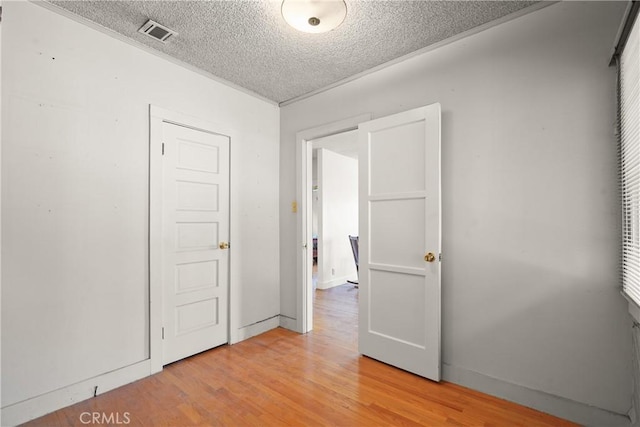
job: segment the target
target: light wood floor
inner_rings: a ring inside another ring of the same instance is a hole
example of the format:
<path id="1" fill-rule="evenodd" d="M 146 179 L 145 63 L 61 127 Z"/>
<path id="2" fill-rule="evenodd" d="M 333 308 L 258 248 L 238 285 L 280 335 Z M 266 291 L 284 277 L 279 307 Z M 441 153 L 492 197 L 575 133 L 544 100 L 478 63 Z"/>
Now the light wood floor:
<path id="1" fill-rule="evenodd" d="M 357 290 L 350 284 L 324 291 L 316 291 L 314 331 L 303 336 L 283 329 L 277 329 L 232 346 L 223 346 L 165 367 L 163 372 L 30 422 L 29 426 L 81 426 L 80 416 L 83 412 L 118 413 L 122 423 L 126 411 L 131 426 L 206 426 L 213 425 L 238 426 L 436 426 L 574 426 L 569 422 L 450 383 L 435 383 L 359 355 L 357 351 Z"/>

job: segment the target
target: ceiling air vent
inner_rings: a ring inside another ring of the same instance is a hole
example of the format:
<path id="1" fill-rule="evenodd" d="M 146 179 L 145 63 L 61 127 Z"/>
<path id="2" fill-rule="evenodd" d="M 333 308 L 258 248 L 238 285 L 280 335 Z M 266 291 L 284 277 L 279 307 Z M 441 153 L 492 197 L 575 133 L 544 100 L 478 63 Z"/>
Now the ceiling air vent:
<path id="1" fill-rule="evenodd" d="M 148 20 L 138 31 L 149 36 L 150 37 L 163 43 L 166 43 L 168 39 L 172 36 L 177 34 L 176 32 L 158 23 L 151 20 Z"/>

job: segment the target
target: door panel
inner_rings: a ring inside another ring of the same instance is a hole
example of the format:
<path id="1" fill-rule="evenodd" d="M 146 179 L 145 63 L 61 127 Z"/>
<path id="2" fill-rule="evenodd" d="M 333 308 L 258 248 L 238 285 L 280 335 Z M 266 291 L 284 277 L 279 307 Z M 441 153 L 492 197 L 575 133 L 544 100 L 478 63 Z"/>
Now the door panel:
<path id="1" fill-rule="evenodd" d="M 181 169 L 214 173 L 219 173 L 219 165 L 220 157 L 219 148 L 217 147 L 190 141 L 181 141 L 178 146 L 178 152 L 177 167 Z"/>
<path id="2" fill-rule="evenodd" d="M 421 276 L 416 275 L 377 270 L 372 270 L 370 276 L 370 311 L 378 314 L 371 318 L 370 327 L 371 332 L 391 340 L 411 344 L 418 347 L 424 348 L 426 344 L 425 339 L 425 317 L 423 307 L 425 296 L 424 280 Z M 398 311 L 388 310 L 390 306 L 404 308 Z"/>
<path id="3" fill-rule="evenodd" d="M 359 350 L 362 354 L 437 381 L 440 377 L 440 105 L 436 104 L 368 122 L 359 125 L 360 163 L 360 277 Z M 427 253 L 433 253 L 433 259 L 425 257 Z"/>
<path id="4" fill-rule="evenodd" d="M 213 184 L 197 182 L 177 181 L 177 191 L 178 197 L 177 210 L 182 211 L 217 211 L 219 203 L 219 192 L 217 184 Z"/>
<path id="5" fill-rule="evenodd" d="M 372 170 L 376 173 L 371 175 L 370 191 L 372 196 L 378 195 L 404 193 L 412 191 L 425 191 L 425 172 L 424 168 L 425 154 L 425 131 L 423 122 L 406 123 L 401 126 L 378 130 L 369 134 L 370 156 L 369 162 Z"/>
<path id="6" fill-rule="evenodd" d="M 376 200 L 370 202 L 370 227 L 378 232 L 370 237 L 371 263 L 383 263 L 398 266 L 424 268 L 424 263 L 422 257 L 412 256 L 417 253 L 421 253 L 425 246 L 424 235 L 424 228 L 425 206 L 424 199 L 407 199 L 403 200 Z"/>
<path id="7" fill-rule="evenodd" d="M 176 251 L 181 251 L 208 250 L 212 242 L 218 241 L 218 224 L 214 222 L 206 223 L 176 223 Z"/>
<path id="8" fill-rule="evenodd" d="M 181 293 L 190 292 L 194 290 L 202 289 L 219 286 L 218 281 L 218 260 L 208 261 L 197 261 L 176 265 L 176 276 L 175 280 L 176 288 L 176 293 Z"/>
<path id="9" fill-rule="evenodd" d="M 229 242 L 229 137 L 195 130 L 164 122 L 163 127 L 164 154 L 163 159 L 163 247 L 162 262 L 164 339 L 163 344 L 163 365 L 228 342 L 228 278 L 229 250 L 220 248 L 220 242 Z"/>

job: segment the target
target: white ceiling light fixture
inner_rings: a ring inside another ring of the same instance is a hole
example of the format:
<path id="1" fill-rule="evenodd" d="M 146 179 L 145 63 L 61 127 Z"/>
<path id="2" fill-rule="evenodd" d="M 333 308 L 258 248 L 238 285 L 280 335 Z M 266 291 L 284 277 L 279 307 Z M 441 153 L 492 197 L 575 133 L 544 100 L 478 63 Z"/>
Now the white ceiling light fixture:
<path id="1" fill-rule="evenodd" d="M 282 16 L 289 25 L 300 31 L 310 33 L 321 33 L 330 31 L 338 27 L 344 21 L 347 11 L 346 3 L 342 0 L 283 0 L 281 10 Z"/>

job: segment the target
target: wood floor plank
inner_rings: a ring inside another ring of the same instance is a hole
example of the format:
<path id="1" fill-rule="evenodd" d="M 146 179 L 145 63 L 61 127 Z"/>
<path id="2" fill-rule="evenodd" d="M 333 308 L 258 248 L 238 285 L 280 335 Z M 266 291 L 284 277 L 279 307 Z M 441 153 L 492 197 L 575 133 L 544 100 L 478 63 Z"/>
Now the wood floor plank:
<path id="1" fill-rule="evenodd" d="M 169 365 L 160 373 L 29 422 L 27 426 L 45 426 L 49 427 L 84 426 L 79 417 L 84 412 L 128 414 L 131 426 L 390 426 L 461 426 L 465 427 L 516 426 L 537 427 L 576 426 L 567 421 L 447 382 L 436 383 L 360 355 L 357 350 L 357 319 L 358 289 L 349 284 L 314 293 L 314 331 L 303 335 L 279 328 L 232 346 L 223 346 Z"/>

